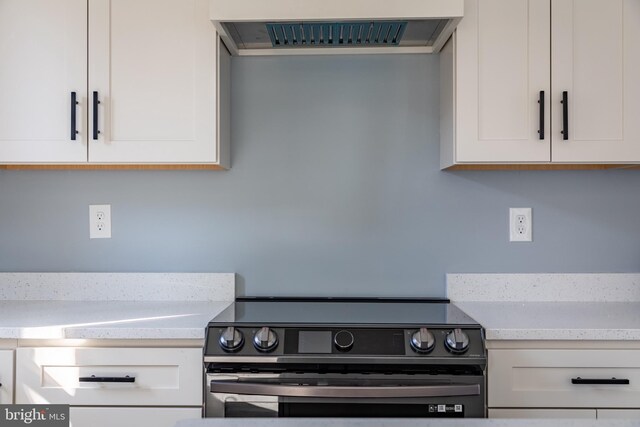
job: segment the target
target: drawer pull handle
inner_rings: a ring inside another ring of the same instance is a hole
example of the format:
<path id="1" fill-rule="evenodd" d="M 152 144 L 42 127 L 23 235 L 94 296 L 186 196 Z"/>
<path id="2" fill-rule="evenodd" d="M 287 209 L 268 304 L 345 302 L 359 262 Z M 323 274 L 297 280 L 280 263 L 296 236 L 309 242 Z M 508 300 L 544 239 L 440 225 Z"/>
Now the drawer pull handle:
<path id="1" fill-rule="evenodd" d="M 93 375 L 89 377 L 80 377 L 78 382 L 89 382 L 112 383 L 135 383 L 135 377 L 126 376 L 124 377 L 97 377 Z"/>
<path id="2" fill-rule="evenodd" d="M 618 379 L 614 378 L 608 379 L 584 379 L 580 377 L 572 378 L 571 381 L 572 384 L 583 385 L 630 385 L 630 379 Z"/>

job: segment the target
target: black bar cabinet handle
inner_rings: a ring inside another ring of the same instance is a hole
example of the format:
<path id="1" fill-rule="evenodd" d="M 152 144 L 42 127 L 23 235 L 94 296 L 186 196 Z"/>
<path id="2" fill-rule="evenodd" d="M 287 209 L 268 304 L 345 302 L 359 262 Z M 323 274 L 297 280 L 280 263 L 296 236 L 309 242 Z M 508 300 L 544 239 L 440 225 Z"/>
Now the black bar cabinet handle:
<path id="1" fill-rule="evenodd" d="M 80 377 L 78 382 L 89 382 L 112 383 L 135 383 L 135 377 L 126 376 L 122 377 L 97 377 L 93 375 L 89 377 Z"/>
<path id="2" fill-rule="evenodd" d="M 98 92 L 97 91 L 93 91 L 93 140 L 96 141 L 98 140 L 98 136 L 100 133 L 98 125 L 98 107 L 100 103 L 99 98 Z"/>
<path id="3" fill-rule="evenodd" d="M 79 133 L 77 129 L 77 107 L 78 103 L 77 98 L 77 92 L 71 92 L 71 133 L 70 137 L 72 141 L 76 141 L 76 135 Z"/>
<path id="4" fill-rule="evenodd" d="M 538 99 L 539 106 L 539 128 L 538 132 L 540 141 L 545 139 L 545 91 L 539 91 L 539 101 Z"/>
<path id="5" fill-rule="evenodd" d="M 563 140 L 568 140 L 569 138 L 568 121 L 568 93 L 567 91 L 563 91 L 561 104 L 562 102 L 563 106 L 563 129 L 561 132 L 563 136 Z"/>
<path id="6" fill-rule="evenodd" d="M 576 378 L 572 378 L 571 381 L 572 384 L 583 385 L 630 385 L 630 379 L 618 379 L 614 378 L 608 379 L 590 379 L 578 377 Z"/>

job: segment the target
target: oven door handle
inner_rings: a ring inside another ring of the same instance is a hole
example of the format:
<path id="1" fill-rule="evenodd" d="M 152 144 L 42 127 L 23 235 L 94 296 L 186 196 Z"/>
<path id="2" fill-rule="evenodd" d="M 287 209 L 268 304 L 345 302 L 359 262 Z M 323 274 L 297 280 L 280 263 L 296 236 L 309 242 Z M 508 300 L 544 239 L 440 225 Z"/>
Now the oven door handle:
<path id="1" fill-rule="evenodd" d="M 456 385 L 403 386 L 317 386 L 255 383 L 249 382 L 239 382 L 235 380 L 211 380 L 210 385 L 210 393 L 217 393 L 247 395 L 263 396 L 313 398 L 410 398 L 433 397 L 476 396 L 480 395 L 480 384 Z"/>

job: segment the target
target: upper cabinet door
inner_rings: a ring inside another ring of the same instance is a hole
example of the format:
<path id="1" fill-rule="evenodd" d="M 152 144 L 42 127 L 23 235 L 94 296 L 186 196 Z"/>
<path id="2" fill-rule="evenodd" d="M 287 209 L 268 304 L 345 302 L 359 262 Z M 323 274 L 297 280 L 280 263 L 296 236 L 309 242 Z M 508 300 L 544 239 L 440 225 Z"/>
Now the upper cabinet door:
<path id="1" fill-rule="evenodd" d="M 219 161 L 217 138 L 217 35 L 209 16 L 209 0 L 89 0 L 89 97 L 90 105 L 89 128 L 89 161 L 99 163 L 215 163 Z"/>
<path id="2" fill-rule="evenodd" d="M 501 162 L 550 162 L 549 106 L 550 86 L 550 0 L 466 0 L 465 5 L 465 16 L 457 28 L 456 81 L 456 146 L 455 159 L 456 163 Z M 543 112 L 538 104 L 544 91 Z M 538 132 L 543 129 L 540 120 L 544 120 L 544 135 Z"/>
<path id="3" fill-rule="evenodd" d="M 63 163 L 86 162 L 87 62 L 87 0 L 0 0 L 0 163 Z M 78 133 L 72 136 L 72 120 Z M 72 92 L 78 104 L 72 105 Z"/>
<path id="4" fill-rule="evenodd" d="M 552 152 L 554 162 L 640 162 L 640 47 L 640 0 L 553 0 L 552 18 L 553 42 L 552 46 L 553 122 Z M 566 105 L 561 103 L 564 91 L 567 99 Z"/>

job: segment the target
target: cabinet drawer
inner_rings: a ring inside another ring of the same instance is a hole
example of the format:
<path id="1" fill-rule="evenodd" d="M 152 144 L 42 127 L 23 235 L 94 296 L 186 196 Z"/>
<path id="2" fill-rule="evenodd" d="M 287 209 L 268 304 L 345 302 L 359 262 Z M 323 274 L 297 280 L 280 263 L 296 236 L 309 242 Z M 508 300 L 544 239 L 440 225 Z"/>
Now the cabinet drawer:
<path id="1" fill-rule="evenodd" d="M 597 409 L 597 419 L 633 419 L 640 420 L 640 410 L 624 409 Z"/>
<path id="2" fill-rule="evenodd" d="M 596 409 L 489 409 L 488 414 L 489 418 L 496 419 L 596 419 Z"/>
<path id="3" fill-rule="evenodd" d="M 493 408 L 509 407 L 532 408 L 581 408 L 585 407 L 626 408 L 640 408 L 640 350 L 490 350 L 488 360 L 488 405 Z M 620 380 L 628 380 L 628 384 L 589 384 L 590 380 L 610 380 L 614 378 Z"/>
<path id="4" fill-rule="evenodd" d="M 70 407 L 70 427 L 111 427 L 115 426 L 122 427 L 173 427 L 178 421 L 188 419 L 198 419 L 202 417 L 202 412 L 201 408 L 124 408 L 112 407 L 108 408 L 88 407 Z"/>
<path id="5" fill-rule="evenodd" d="M 42 404 L 46 403 L 99 406 L 201 406 L 203 400 L 202 383 L 202 350 L 194 348 L 185 349 L 169 348 L 18 348 L 16 358 L 16 403 L 24 404 L 29 403 Z"/>
<path id="6" fill-rule="evenodd" d="M 9 404 L 13 403 L 14 373 L 14 354 L 13 350 L 0 350 L 0 404 Z"/>

